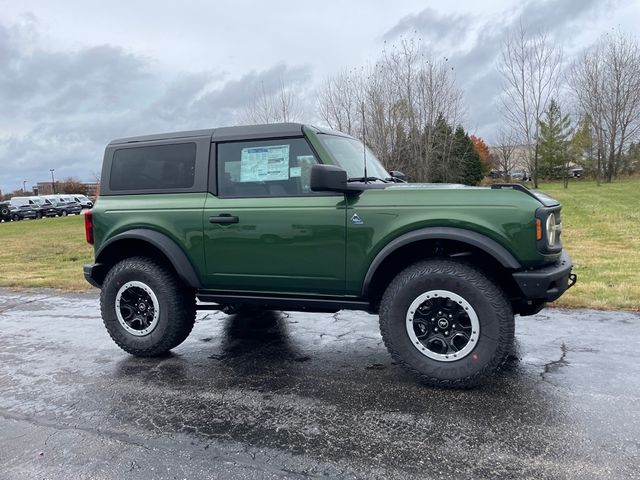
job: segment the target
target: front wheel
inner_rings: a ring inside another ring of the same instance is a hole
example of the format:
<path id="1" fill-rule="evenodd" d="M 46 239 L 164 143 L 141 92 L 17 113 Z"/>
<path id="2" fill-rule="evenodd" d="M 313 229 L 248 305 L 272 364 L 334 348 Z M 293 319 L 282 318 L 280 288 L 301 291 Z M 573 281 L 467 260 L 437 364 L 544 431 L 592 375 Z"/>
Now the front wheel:
<path id="1" fill-rule="evenodd" d="M 182 343 L 188 336 L 193 327 L 196 313 L 194 292 L 181 285 L 173 272 L 161 263 L 153 259 L 144 257 L 133 257 L 121 261 L 112 267 L 103 282 L 100 300 L 103 321 L 111 337 L 120 348 L 133 355 L 144 357 L 151 357 L 163 354 Z"/>
<path id="2" fill-rule="evenodd" d="M 510 304 L 501 288 L 471 265 L 449 260 L 431 260 L 418 263 L 407 268 L 392 281 L 382 299 L 380 311 L 380 326 L 384 342 L 393 357 L 400 365 L 420 377 L 426 383 L 434 386 L 463 388 L 475 385 L 500 368 L 506 360 L 512 347 L 514 335 L 514 318 Z"/>

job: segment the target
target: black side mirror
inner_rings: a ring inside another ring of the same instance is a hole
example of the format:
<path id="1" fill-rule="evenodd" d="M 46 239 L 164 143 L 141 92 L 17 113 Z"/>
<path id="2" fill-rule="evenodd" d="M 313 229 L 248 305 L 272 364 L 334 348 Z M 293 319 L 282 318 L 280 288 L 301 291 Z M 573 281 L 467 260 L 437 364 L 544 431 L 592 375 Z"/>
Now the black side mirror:
<path id="1" fill-rule="evenodd" d="M 392 178 L 395 179 L 399 180 L 402 183 L 406 183 L 406 176 L 403 172 L 399 171 L 391 171 L 389 172 Z"/>
<path id="2" fill-rule="evenodd" d="M 310 187 L 312 191 L 330 191 L 345 192 L 348 188 L 347 178 L 348 180 L 347 172 L 343 169 L 333 165 L 315 164 L 311 166 L 310 177 Z"/>

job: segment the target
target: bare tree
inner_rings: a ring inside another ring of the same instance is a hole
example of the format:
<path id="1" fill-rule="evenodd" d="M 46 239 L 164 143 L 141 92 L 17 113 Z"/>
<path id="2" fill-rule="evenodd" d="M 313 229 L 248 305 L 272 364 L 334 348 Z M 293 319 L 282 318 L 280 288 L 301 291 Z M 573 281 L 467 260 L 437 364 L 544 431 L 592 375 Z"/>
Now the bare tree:
<path id="1" fill-rule="evenodd" d="M 253 100 L 245 109 L 243 115 L 243 121 L 252 124 L 269 123 L 288 122 L 300 120 L 302 115 L 299 99 L 290 86 L 285 85 L 281 78 L 276 90 L 271 92 L 266 89 L 263 81 L 254 93 Z"/>
<path id="2" fill-rule="evenodd" d="M 517 29 L 508 34 L 503 44 L 501 59 L 498 68 L 503 78 L 502 110 L 507 122 L 520 137 L 525 144 L 530 146 L 528 161 L 534 188 L 538 188 L 538 144 L 539 122 L 551 98 L 558 90 L 563 51 L 541 31 L 530 36 L 521 23 Z"/>
<path id="3" fill-rule="evenodd" d="M 61 182 L 59 188 L 60 193 L 67 194 L 81 194 L 85 195 L 88 193 L 86 185 L 78 179 L 73 177 L 68 177 Z"/>
<path id="4" fill-rule="evenodd" d="M 591 122 L 597 159 L 596 178 L 599 184 L 602 171 L 606 182 L 611 182 L 618 173 L 624 152 L 631 142 L 640 137 L 640 47 L 635 39 L 620 33 L 606 35 L 594 46 L 589 49 L 572 64 L 568 75 L 570 88 L 582 114 L 587 115 Z"/>
<path id="5" fill-rule="evenodd" d="M 517 159 L 515 155 L 515 151 L 517 144 L 516 136 L 514 132 L 503 128 L 498 135 L 498 144 L 495 149 L 495 156 L 496 166 L 506 179 L 510 179 L 511 173 L 517 164 Z"/>
<path id="6" fill-rule="evenodd" d="M 361 78 L 356 72 L 344 71 L 335 76 L 327 78 L 318 93 L 317 104 L 318 112 L 322 120 L 332 128 L 341 131 L 350 135 L 357 135 L 360 129 L 359 124 L 360 123 L 359 106 L 364 101 Z"/>
<path id="7" fill-rule="evenodd" d="M 360 105 L 365 102 L 367 143 L 385 165 L 401 170 L 415 180 L 427 180 L 430 175 L 429 169 L 435 157 L 442 163 L 450 153 L 453 131 L 449 132 L 447 139 L 437 138 L 435 126 L 439 117 L 454 126 L 460 122 L 462 114 L 462 93 L 456 85 L 452 69 L 446 59 L 436 59 L 429 55 L 417 39 L 403 39 L 382 51 L 376 63 L 372 66 L 346 72 L 326 79 L 318 93 L 318 111 L 322 119 L 331 127 L 362 138 L 362 125 Z"/>

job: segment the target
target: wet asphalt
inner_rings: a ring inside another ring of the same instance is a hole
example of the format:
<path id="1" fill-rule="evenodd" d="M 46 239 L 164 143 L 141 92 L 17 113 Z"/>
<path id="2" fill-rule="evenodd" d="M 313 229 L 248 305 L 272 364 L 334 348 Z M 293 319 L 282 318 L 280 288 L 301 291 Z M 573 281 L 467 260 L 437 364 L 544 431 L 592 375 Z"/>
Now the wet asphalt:
<path id="1" fill-rule="evenodd" d="M 63 294 L 47 290 L 19 292 L 0 289 L 0 479 L 83 479 L 302 478 L 640 478 L 640 315 L 634 313 L 547 309 L 535 316 L 517 319 L 515 354 L 507 368 L 486 385 L 469 391 L 438 390 L 421 385 L 393 364 L 378 334 L 377 317 L 361 313 L 313 314 L 271 312 L 247 316 L 202 312 L 189 339 L 168 356 L 158 359 L 139 359 L 122 352 L 111 342 L 100 321 L 97 294 Z"/>

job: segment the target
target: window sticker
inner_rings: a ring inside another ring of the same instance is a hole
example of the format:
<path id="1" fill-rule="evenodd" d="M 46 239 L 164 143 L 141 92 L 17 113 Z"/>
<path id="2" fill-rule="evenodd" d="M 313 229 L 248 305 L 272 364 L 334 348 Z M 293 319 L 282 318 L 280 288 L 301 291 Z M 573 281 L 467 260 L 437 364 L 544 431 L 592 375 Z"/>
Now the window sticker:
<path id="1" fill-rule="evenodd" d="M 289 145 L 278 145 L 274 146 L 243 148 L 241 151 L 240 174 L 240 182 L 253 182 L 266 181 L 287 180 L 289 177 Z"/>
<path id="2" fill-rule="evenodd" d="M 289 174 L 291 178 L 297 177 L 301 177 L 301 167 L 291 167 L 289 170 Z"/>
<path id="3" fill-rule="evenodd" d="M 240 178 L 240 161 L 231 161 L 224 164 L 224 169 L 225 173 L 229 174 L 230 180 L 234 182 L 238 182 Z"/>

